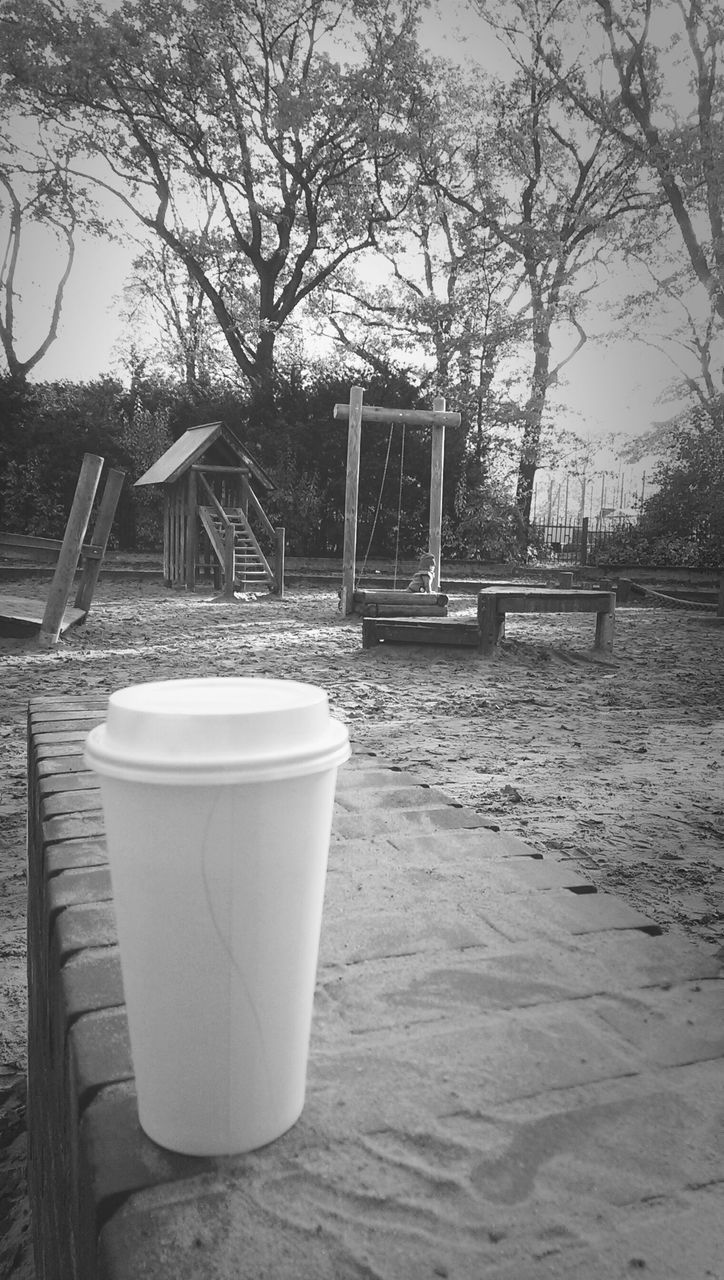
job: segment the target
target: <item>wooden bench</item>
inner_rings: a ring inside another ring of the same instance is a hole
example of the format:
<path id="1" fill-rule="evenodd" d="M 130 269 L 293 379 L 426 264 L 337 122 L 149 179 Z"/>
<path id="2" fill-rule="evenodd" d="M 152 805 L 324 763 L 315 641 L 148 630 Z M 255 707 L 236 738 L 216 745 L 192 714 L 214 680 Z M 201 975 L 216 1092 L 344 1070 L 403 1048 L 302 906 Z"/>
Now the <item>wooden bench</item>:
<path id="1" fill-rule="evenodd" d="M 478 627 L 480 635 L 480 649 L 482 653 L 491 654 L 505 632 L 505 617 L 508 612 L 540 613 L 561 612 L 592 612 L 596 614 L 596 624 L 594 644 L 595 649 L 611 652 L 613 644 L 616 596 L 615 591 L 604 591 L 572 589 L 515 587 L 504 590 L 489 590 L 478 593 Z"/>
<path id="2" fill-rule="evenodd" d="M 477 620 L 387 618 L 363 617 L 363 647 L 368 648 L 380 643 L 420 643 L 475 648 L 484 656 L 490 656 L 505 633 L 505 617 L 508 612 L 542 613 L 559 612 L 592 612 L 596 614 L 595 649 L 612 652 L 613 644 L 616 594 L 611 591 L 518 587 L 508 587 L 504 590 L 488 589 L 478 593 Z"/>

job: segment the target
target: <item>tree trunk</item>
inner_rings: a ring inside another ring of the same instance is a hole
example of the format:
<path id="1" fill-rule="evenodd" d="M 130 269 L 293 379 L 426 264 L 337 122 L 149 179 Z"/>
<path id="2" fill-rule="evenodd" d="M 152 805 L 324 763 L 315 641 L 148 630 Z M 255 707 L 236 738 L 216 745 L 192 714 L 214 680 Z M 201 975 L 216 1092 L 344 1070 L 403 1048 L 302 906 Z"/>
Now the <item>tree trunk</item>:
<path id="1" fill-rule="evenodd" d="M 276 329 L 264 327 L 260 332 L 254 358 L 254 374 L 250 377 L 252 401 L 250 409 L 258 422 L 265 421 L 271 428 L 275 403 L 275 366 L 274 351 L 276 336 Z"/>
<path id="2" fill-rule="evenodd" d="M 544 314 L 534 319 L 534 338 L 535 352 L 530 394 L 524 410 L 524 430 L 519 463 L 516 491 L 516 501 L 521 523 L 521 538 L 527 544 L 534 483 L 540 459 L 540 445 L 542 421 L 549 381 L 550 351 L 550 326 Z"/>

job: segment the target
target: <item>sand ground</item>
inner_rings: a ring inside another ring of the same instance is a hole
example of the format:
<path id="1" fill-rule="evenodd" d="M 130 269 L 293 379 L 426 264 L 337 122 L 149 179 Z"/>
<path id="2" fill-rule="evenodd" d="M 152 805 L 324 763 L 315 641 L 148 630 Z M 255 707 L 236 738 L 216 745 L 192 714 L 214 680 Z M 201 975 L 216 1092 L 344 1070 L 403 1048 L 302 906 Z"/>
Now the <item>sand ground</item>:
<path id="1" fill-rule="evenodd" d="M 724 627 L 703 612 L 646 606 L 618 609 L 614 653 L 604 657 L 592 650 L 593 615 L 509 616 L 506 638 L 495 660 L 481 660 L 470 650 L 399 646 L 362 650 L 360 620 L 339 615 L 335 591 L 293 588 L 282 601 L 266 595 L 221 604 L 208 595 L 173 592 L 155 583 L 101 581 L 86 626 L 74 629 L 53 651 L 40 651 L 32 641 L 0 638 L 0 1187 L 0 1278 L 33 1279 L 24 1184 L 25 1144 L 24 1080 L 26 1003 L 25 930 L 26 709 L 30 696 L 101 694 L 138 681 L 194 675 L 260 675 L 301 679 L 326 687 L 334 713 L 347 722 L 353 743 L 409 770 L 469 806 L 498 818 L 502 829 L 521 836 L 537 849 L 572 858 L 592 881 L 643 911 L 666 930 L 682 931 L 716 954 L 724 951 Z M 44 596 L 45 584 L 29 581 L 12 585 L 14 595 Z M 475 613 L 473 596 L 451 598 L 451 613 Z"/>

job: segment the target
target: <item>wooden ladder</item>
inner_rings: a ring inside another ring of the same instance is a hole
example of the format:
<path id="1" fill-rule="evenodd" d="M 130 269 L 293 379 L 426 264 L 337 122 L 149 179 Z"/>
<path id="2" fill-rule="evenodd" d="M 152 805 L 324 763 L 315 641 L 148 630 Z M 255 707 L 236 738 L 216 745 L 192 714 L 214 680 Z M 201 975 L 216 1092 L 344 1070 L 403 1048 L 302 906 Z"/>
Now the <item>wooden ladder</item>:
<path id="1" fill-rule="evenodd" d="M 241 508 L 230 508 L 222 511 L 210 506 L 199 506 L 199 514 L 211 544 L 225 572 L 224 577 L 228 579 L 226 535 L 229 527 L 233 535 L 233 562 L 231 566 L 231 580 L 224 583 L 226 592 L 233 592 L 234 587 L 254 589 L 264 586 L 274 590 L 275 584 L 274 574 Z"/>

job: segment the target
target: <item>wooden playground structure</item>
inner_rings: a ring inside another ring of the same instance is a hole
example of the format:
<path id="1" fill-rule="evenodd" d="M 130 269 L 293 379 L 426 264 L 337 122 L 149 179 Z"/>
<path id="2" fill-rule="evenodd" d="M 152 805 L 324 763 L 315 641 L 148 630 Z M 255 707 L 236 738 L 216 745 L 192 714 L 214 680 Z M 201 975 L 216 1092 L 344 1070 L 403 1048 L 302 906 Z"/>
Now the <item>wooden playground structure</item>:
<path id="1" fill-rule="evenodd" d="M 62 541 L 57 544 L 58 558 L 46 601 L 0 594 L 0 632 L 10 630 L 13 634 L 36 635 L 41 648 L 51 648 L 69 628 L 86 620 L 100 572 L 125 475 L 123 471 L 113 469 L 109 470 L 94 526 L 91 543 L 84 542 L 104 462 L 101 456 L 86 454 L 83 460 L 70 513 Z M 79 563 L 83 559 L 83 569 L 72 606 L 68 602 Z M 21 552 L 24 542 L 29 545 L 40 540 L 23 539 L 22 535 L 13 535 L 10 541 Z M 51 540 L 43 539 L 47 547 L 57 545 Z"/>
<path id="2" fill-rule="evenodd" d="M 429 617 L 444 615 L 447 610 L 447 597 L 440 594 L 441 541 L 445 428 L 460 426 L 461 413 L 446 412 L 445 398 L 434 398 L 432 410 L 393 409 L 363 404 L 363 388 L 352 386 L 348 404 L 335 404 L 333 417 L 348 422 L 348 432 L 343 557 L 343 577 L 340 599 L 340 611 L 347 616 L 355 612 L 380 615 L 391 613 L 397 616 L 423 614 Z M 435 574 L 431 594 L 415 594 L 402 590 L 357 590 L 356 567 L 357 520 L 360 464 L 362 422 L 432 428 L 431 474 L 428 547 L 435 560 Z"/>
<path id="3" fill-rule="evenodd" d="M 224 597 L 233 598 L 236 592 L 263 587 L 282 596 L 284 592 L 284 560 L 285 530 L 272 526 L 251 483 L 272 494 L 275 487 L 269 476 L 225 424 L 219 421 L 191 427 L 135 482 L 136 487 L 160 485 L 164 493 L 164 531 L 163 568 L 165 585 L 194 591 L 200 577 L 211 576 Z"/>

